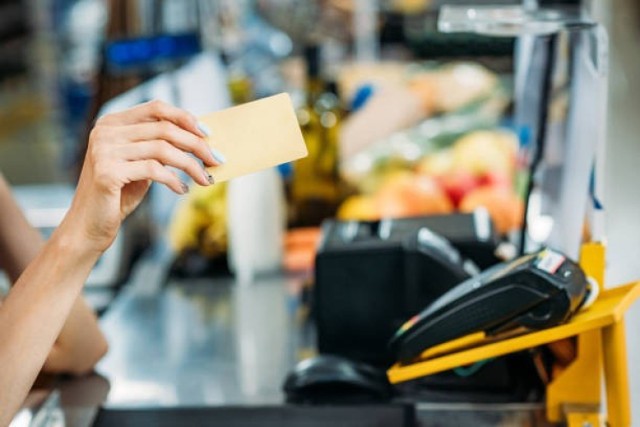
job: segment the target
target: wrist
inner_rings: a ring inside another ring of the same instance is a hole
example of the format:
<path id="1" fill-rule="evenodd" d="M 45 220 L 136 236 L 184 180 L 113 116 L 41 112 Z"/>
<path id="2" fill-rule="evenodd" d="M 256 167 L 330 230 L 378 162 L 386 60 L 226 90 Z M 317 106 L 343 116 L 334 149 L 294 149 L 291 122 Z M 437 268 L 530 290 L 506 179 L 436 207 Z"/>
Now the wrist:
<path id="1" fill-rule="evenodd" d="M 79 261 L 84 261 L 93 263 L 97 262 L 103 251 L 99 246 L 94 243 L 82 232 L 82 228 L 75 226 L 65 218 L 52 235 L 48 243 L 59 253 Z"/>

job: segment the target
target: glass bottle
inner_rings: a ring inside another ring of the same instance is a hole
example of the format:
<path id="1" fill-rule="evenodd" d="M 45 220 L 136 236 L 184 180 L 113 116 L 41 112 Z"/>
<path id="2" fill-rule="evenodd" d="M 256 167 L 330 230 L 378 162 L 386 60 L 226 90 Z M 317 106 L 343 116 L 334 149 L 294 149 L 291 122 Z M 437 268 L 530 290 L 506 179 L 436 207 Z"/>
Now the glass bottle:
<path id="1" fill-rule="evenodd" d="M 319 50 L 317 46 L 310 46 L 304 51 L 307 63 L 306 103 L 297 111 L 299 123 L 308 149 L 309 156 L 295 163 L 292 185 L 292 199 L 294 210 L 293 226 L 310 226 L 319 225 L 324 219 L 334 216 L 341 199 L 338 151 L 338 136 L 342 113 L 334 84 L 328 84 L 321 78 Z"/>

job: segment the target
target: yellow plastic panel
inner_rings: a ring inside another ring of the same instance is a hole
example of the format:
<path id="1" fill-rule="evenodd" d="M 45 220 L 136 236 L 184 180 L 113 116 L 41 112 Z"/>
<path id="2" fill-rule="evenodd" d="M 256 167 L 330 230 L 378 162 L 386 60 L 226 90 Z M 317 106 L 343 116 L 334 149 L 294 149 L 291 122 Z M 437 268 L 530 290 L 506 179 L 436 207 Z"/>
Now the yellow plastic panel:
<path id="1" fill-rule="evenodd" d="M 624 321 L 621 320 L 603 329 L 602 333 L 603 341 L 604 371 L 606 381 L 608 420 L 608 424 L 612 427 L 631 427 L 631 415 L 629 391 L 628 368 L 626 354 L 626 341 Z"/>
<path id="2" fill-rule="evenodd" d="M 587 331 L 602 328 L 622 319 L 623 314 L 640 294 L 640 281 L 603 292 L 593 306 L 579 313 L 568 323 L 540 331 L 528 333 L 495 342 L 483 342 L 471 348 L 427 359 L 421 359 L 414 363 L 406 365 L 397 364 L 388 370 L 388 378 L 393 384 L 414 379 L 474 363 L 478 361 L 507 354 L 575 336 Z"/>
<path id="3" fill-rule="evenodd" d="M 578 350 L 576 359 L 556 378 L 547 386 L 546 402 L 547 400 L 547 419 L 552 422 L 559 422 L 564 420 L 563 406 L 567 404 L 576 405 L 599 406 L 601 398 L 601 378 L 602 366 L 601 347 L 602 343 L 600 330 L 596 329 L 578 335 Z"/>

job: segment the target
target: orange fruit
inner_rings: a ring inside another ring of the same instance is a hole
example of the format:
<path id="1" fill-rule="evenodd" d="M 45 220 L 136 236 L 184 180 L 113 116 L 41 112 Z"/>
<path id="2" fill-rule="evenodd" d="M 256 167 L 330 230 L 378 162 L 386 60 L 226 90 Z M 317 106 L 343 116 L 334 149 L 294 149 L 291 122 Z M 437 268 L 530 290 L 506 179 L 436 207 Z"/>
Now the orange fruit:
<path id="1" fill-rule="evenodd" d="M 360 195 L 350 197 L 343 202 L 337 212 L 337 218 L 343 220 L 375 220 L 380 218 L 380 216 L 377 205 L 373 197 Z"/>
<path id="2" fill-rule="evenodd" d="M 382 217 L 389 217 L 393 218 L 417 216 L 435 214 L 445 214 L 453 212 L 453 206 L 446 193 L 433 178 L 423 175 L 416 175 L 412 176 L 404 176 L 393 180 L 384 185 L 376 195 L 375 199 L 378 211 Z"/>
<path id="3" fill-rule="evenodd" d="M 521 227 L 524 213 L 524 206 L 522 200 L 510 190 L 498 187 L 491 187 L 485 186 L 472 191 L 463 198 L 459 206 L 460 212 L 471 212 L 480 207 L 486 208 L 490 215 L 498 232 L 504 234 Z"/>

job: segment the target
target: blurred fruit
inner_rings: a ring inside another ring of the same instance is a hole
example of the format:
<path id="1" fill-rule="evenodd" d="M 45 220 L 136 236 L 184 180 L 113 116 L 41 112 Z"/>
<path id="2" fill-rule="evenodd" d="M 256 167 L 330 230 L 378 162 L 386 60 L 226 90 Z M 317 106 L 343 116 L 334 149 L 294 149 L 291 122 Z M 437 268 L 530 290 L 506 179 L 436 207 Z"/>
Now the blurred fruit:
<path id="1" fill-rule="evenodd" d="M 298 228 L 288 231 L 285 236 L 285 251 L 283 263 L 284 267 L 287 271 L 307 271 L 313 269 L 317 248 L 321 235 L 321 231 L 319 227 L 310 227 L 306 228 Z"/>
<path id="2" fill-rule="evenodd" d="M 480 186 L 486 186 L 507 189 L 513 189 L 513 180 L 508 176 L 502 173 L 494 171 L 490 171 L 482 175 L 478 179 Z"/>
<path id="3" fill-rule="evenodd" d="M 288 231 L 285 236 L 285 247 L 298 246 L 316 246 L 320 239 L 321 235 L 321 231 L 320 227 L 301 227 L 299 228 L 294 228 Z"/>
<path id="4" fill-rule="evenodd" d="M 434 214 L 445 214 L 453 212 L 453 206 L 447 195 L 434 179 L 428 176 L 418 174 L 411 176 L 400 176 L 386 183 L 376 195 L 375 200 L 379 212 L 382 217 L 390 217 L 394 218 L 416 216 Z"/>
<path id="5" fill-rule="evenodd" d="M 429 175 L 435 177 L 449 173 L 453 170 L 454 162 L 454 158 L 452 150 L 445 149 L 426 156 L 421 160 L 417 167 L 417 171 L 422 174 Z"/>
<path id="6" fill-rule="evenodd" d="M 361 194 L 373 194 L 379 190 L 388 181 L 400 176 L 412 175 L 411 165 L 406 162 L 399 162 L 394 159 L 386 159 L 372 167 L 367 171 L 358 176 L 352 174 L 348 175 L 342 174 L 343 179 Z"/>
<path id="7" fill-rule="evenodd" d="M 464 197 L 459 206 L 460 212 L 471 212 L 480 207 L 486 208 L 490 215 L 499 233 L 504 234 L 521 227 L 524 213 L 524 208 L 522 200 L 515 195 L 513 191 L 502 188 L 494 187 L 480 187 Z"/>
<path id="8" fill-rule="evenodd" d="M 397 187 L 403 187 L 408 183 L 412 183 L 418 175 L 415 172 L 407 170 L 403 170 L 401 171 L 395 171 L 391 173 L 386 174 L 377 192 L 379 192 L 385 189 L 389 189 Z"/>
<path id="9" fill-rule="evenodd" d="M 454 144 L 453 151 L 453 169 L 458 170 L 464 170 L 479 176 L 489 173 L 499 173 L 509 177 L 513 176 L 515 170 L 515 166 L 517 147 L 517 140 L 514 135 L 507 132 L 482 130 L 470 133 L 461 138 Z"/>
<path id="10" fill-rule="evenodd" d="M 283 260 L 283 266 L 286 271 L 293 272 L 308 271 L 314 269 L 316 251 L 312 248 L 293 248 L 286 251 L 285 252 Z"/>
<path id="11" fill-rule="evenodd" d="M 343 220 L 373 220 L 381 218 L 374 197 L 370 196 L 358 195 L 356 196 L 352 196 L 345 200 L 340 207 L 337 213 L 337 218 Z"/>
<path id="12" fill-rule="evenodd" d="M 194 250 L 207 257 L 213 257 L 223 254 L 227 247 L 227 221 L 226 198 L 226 184 L 218 184 L 217 185 L 204 187 L 192 186 L 188 195 L 180 201 L 175 210 L 168 228 L 168 239 L 171 246 L 176 252 L 180 253 L 190 250 Z"/>
<path id="13" fill-rule="evenodd" d="M 437 181 L 447 194 L 452 202 L 454 206 L 458 206 L 461 200 L 470 192 L 479 187 L 479 179 L 474 175 L 468 172 L 462 171 L 457 172 L 455 171 L 443 175 L 436 178 Z"/>
<path id="14" fill-rule="evenodd" d="M 187 203 L 184 202 L 179 204 L 173 214 L 172 220 L 169 226 L 168 236 L 170 244 L 177 253 L 188 249 L 192 249 L 198 246 L 200 231 L 207 225 L 208 221 L 207 215 L 198 210 L 194 209 Z"/>

